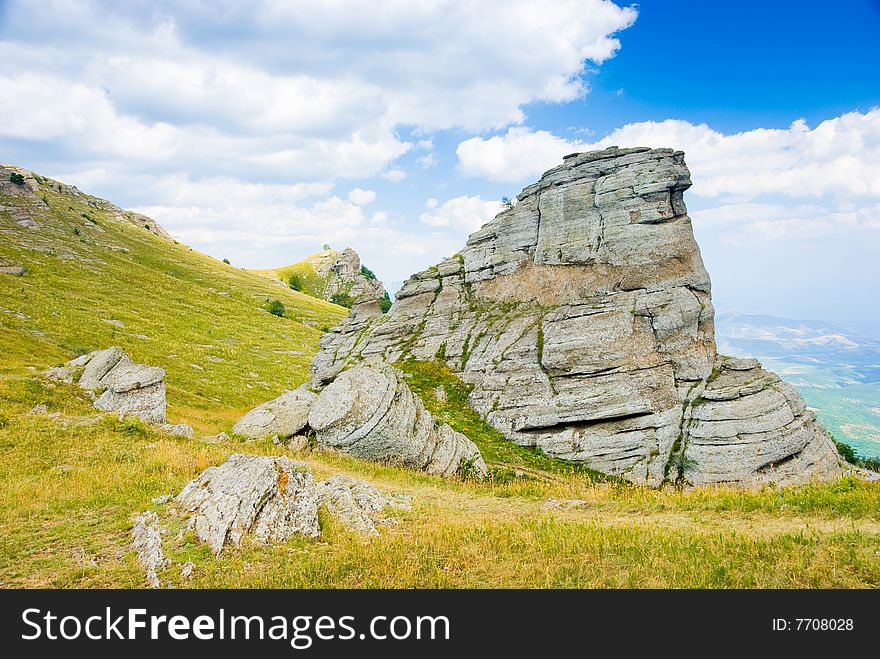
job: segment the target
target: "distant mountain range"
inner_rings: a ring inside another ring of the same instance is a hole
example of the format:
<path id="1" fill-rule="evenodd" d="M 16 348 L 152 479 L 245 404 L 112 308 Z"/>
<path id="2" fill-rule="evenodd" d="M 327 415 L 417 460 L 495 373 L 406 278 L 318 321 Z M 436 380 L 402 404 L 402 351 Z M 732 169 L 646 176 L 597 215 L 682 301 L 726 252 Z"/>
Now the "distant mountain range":
<path id="1" fill-rule="evenodd" d="M 824 321 L 794 320 L 771 316 L 727 312 L 716 316 L 716 336 L 719 352 L 736 356 L 755 356 L 796 387 L 836 438 L 852 445 L 865 456 L 880 457 L 880 339 L 858 335 Z"/>

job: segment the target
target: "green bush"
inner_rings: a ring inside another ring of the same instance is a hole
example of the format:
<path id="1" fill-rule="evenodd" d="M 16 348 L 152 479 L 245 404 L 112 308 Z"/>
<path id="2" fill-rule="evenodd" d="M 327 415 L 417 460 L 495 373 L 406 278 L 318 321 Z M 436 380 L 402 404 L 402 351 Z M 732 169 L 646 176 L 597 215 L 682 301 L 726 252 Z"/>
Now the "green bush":
<path id="1" fill-rule="evenodd" d="M 387 291 L 386 290 L 384 297 L 377 300 L 379 306 L 383 313 L 387 313 L 390 309 L 393 304 Z"/>
<path id="2" fill-rule="evenodd" d="M 376 280 L 377 278 L 374 272 L 366 266 L 362 265 L 360 271 L 361 274 L 369 280 Z"/>
<path id="3" fill-rule="evenodd" d="M 355 300 L 346 292 L 338 292 L 331 296 L 330 302 L 347 308 L 351 308 Z"/>
<path id="4" fill-rule="evenodd" d="M 25 182 L 25 177 L 21 174 L 13 171 L 10 175 L 9 180 L 16 185 L 23 186 Z"/>
<path id="5" fill-rule="evenodd" d="M 273 315 L 280 317 L 284 317 L 286 309 L 284 305 L 280 300 L 275 299 L 270 302 L 268 308 L 269 312 Z"/>
<path id="6" fill-rule="evenodd" d="M 295 273 L 290 276 L 289 281 L 289 287 L 293 290 L 298 291 L 302 291 L 304 284 L 303 277 L 299 274 Z"/>
<path id="7" fill-rule="evenodd" d="M 224 258 L 223 260 L 222 258 L 222 262 L 228 265 L 231 265 L 229 260 L 228 258 Z"/>

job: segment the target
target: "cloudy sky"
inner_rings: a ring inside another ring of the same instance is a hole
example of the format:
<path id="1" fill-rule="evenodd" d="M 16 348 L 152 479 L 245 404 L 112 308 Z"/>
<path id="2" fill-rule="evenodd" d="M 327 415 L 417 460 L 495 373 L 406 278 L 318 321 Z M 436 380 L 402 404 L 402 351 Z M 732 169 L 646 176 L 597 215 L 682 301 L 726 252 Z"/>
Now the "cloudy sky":
<path id="1" fill-rule="evenodd" d="M 880 49 L 880 2 L 868 0 L 821 4 L 798 1 L 715 3 L 693 0 L 645 0 L 634 6 L 602 0 L 275 0 L 240 2 L 0 0 L 0 161 L 21 165 L 152 216 L 182 241 L 241 267 L 265 268 L 294 262 L 328 244 L 353 247 L 392 289 L 410 274 L 461 248 L 467 235 L 493 216 L 502 196 L 512 196 L 569 152 L 613 145 L 671 147 L 685 150 L 695 186 L 685 195 L 720 309 L 822 319 L 880 335 Z"/>

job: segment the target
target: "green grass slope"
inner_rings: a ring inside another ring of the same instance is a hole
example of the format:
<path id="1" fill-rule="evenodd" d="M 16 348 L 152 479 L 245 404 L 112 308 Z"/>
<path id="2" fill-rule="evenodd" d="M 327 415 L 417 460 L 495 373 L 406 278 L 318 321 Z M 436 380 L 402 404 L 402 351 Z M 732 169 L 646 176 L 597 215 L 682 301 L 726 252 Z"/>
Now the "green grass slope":
<path id="1" fill-rule="evenodd" d="M 0 374 L 21 373 L 23 368 L 40 371 L 87 351 L 119 344 L 137 361 L 163 367 L 167 373 L 169 421 L 187 423 L 204 430 L 225 428 L 243 411 L 307 380 L 308 368 L 322 332 L 340 321 L 347 310 L 278 285 L 256 274 L 232 267 L 162 236 L 155 224 L 46 178 L 29 178 L 23 187 L 10 182 L 8 169 L 0 169 L 0 237 L 0 263 L 25 267 L 25 276 L 0 275 Z M 282 319 L 266 312 L 267 300 L 280 299 L 287 311 Z"/>
<path id="2" fill-rule="evenodd" d="M 752 493 L 720 488 L 689 491 L 653 490 L 621 483 L 599 482 L 585 474 L 552 472 L 553 478 L 463 482 L 361 461 L 343 455 L 288 451 L 270 441 L 243 443 L 233 437 L 217 444 L 174 438 L 140 422 L 96 416 L 90 400 L 75 386 L 22 378 L 0 379 L 0 587 L 143 587 L 145 578 L 129 545 L 133 514 L 147 509 L 159 512 L 168 528 L 162 545 L 172 563 L 159 574 L 163 583 L 180 587 L 359 587 L 392 588 L 433 587 L 880 587 L 880 486 L 848 479 L 835 483 Z M 344 530 L 332 518 L 321 514 L 321 539 L 296 538 L 268 547 L 246 542 L 215 557 L 153 498 L 177 493 L 206 467 L 219 464 L 232 453 L 283 454 L 308 461 L 318 479 L 342 472 L 371 482 L 384 491 L 410 494 L 414 509 L 395 512 L 397 524 L 383 527 L 380 536 L 368 542 Z M 182 578 L 179 566 L 190 560 L 197 566 L 191 581 Z M 48 414 L 27 414 L 35 404 L 46 404 Z M 578 506 L 552 505 L 552 500 L 580 500 Z"/>

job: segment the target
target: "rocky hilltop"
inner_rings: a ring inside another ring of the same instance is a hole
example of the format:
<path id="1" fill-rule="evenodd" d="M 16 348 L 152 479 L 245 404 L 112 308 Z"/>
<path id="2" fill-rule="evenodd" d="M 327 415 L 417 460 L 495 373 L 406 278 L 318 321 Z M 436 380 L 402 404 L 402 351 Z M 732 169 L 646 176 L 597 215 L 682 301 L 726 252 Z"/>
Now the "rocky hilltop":
<path id="1" fill-rule="evenodd" d="M 391 305 L 390 299 L 382 283 L 371 270 L 363 265 L 357 252 L 349 246 L 341 251 L 324 246 L 323 250 L 293 265 L 261 272 L 280 279 L 294 289 L 315 297 L 348 307 L 359 302 L 375 300 L 387 310 Z"/>
<path id="2" fill-rule="evenodd" d="M 34 173 L 24 168 L 2 163 L 0 167 L 0 196 L 6 196 L 18 202 L 8 206 L 0 205 L 0 212 L 6 211 L 19 227 L 26 229 L 39 229 L 40 225 L 34 217 L 33 205 L 37 205 L 39 215 L 47 209 L 49 205 L 46 192 L 56 193 L 109 215 L 115 220 L 143 228 L 166 240 L 172 240 L 171 235 L 152 218 L 117 206 L 106 200 L 83 193 L 76 187 Z M 88 214 L 84 212 L 85 221 L 84 226 L 93 230 L 97 223 Z"/>
<path id="3" fill-rule="evenodd" d="M 710 279 L 702 261 L 682 195 L 692 182 L 682 152 L 668 149 L 614 149 L 570 155 L 518 195 L 517 202 L 471 236 L 461 253 L 409 278 L 384 317 L 374 303 L 355 305 L 349 317 L 325 336 L 312 366 L 314 386 L 328 383 L 349 363 L 409 360 L 442 360 L 472 386 L 471 405 L 514 443 L 539 447 L 548 456 L 583 462 L 600 471 L 647 485 L 729 483 L 752 487 L 769 482 L 786 484 L 837 477 L 843 469 L 832 441 L 794 389 L 754 360 L 719 357 L 715 346 Z"/>

